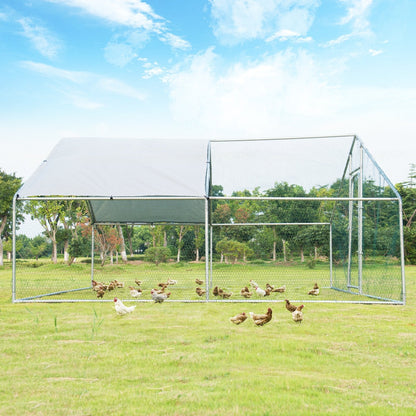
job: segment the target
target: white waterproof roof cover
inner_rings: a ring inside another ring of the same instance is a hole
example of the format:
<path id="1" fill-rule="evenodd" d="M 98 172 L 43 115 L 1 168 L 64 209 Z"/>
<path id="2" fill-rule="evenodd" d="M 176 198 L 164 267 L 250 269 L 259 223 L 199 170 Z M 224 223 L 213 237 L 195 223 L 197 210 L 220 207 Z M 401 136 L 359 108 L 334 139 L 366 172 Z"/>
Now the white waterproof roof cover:
<path id="1" fill-rule="evenodd" d="M 63 139 L 58 143 L 44 162 L 18 191 L 19 199 L 56 196 L 71 197 L 81 197 L 90 200 L 91 215 L 96 223 L 153 223 L 160 222 L 183 223 L 205 223 L 205 198 L 209 195 L 210 173 L 210 148 L 208 140 L 132 139 Z M 134 199 L 141 197 L 151 197 L 148 199 Z"/>

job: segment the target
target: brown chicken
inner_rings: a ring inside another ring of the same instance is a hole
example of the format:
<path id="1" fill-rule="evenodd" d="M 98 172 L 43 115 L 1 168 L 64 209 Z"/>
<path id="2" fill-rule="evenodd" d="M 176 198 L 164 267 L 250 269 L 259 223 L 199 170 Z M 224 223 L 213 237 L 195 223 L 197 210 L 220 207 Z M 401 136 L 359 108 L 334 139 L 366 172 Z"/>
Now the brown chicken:
<path id="1" fill-rule="evenodd" d="M 276 292 L 281 293 L 285 292 L 286 286 L 284 285 L 278 288 L 274 288 L 272 291 L 272 292 Z"/>
<path id="2" fill-rule="evenodd" d="M 231 322 L 237 325 L 238 325 L 244 322 L 247 318 L 247 316 L 245 312 L 243 312 L 238 314 L 233 317 L 229 318 Z"/>
<path id="3" fill-rule="evenodd" d="M 197 278 L 196 280 L 195 278 L 195 283 L 198 285 L 203 285 L 204 282 L 201 280 Z"/>
<path id="4" fill-rule="evenodd" d="M 274 286 L 273 286 L 268 283 L 266 283 L 266 291 L 268 289 L 272 292 L 274 290 Z"/>
<path id="5" fill-rule="evenodd" d="M 241 289 L 240 294 L 244 297 L 246 298 L 250 298 L 252 295 L 253 294 L 249 291 L 248 287 L 245 287 Z"/>
<path id="6" fill-rule="evenodd" d="M 196 292 L 199 296 L 203 296 L 206 292 L 206 291 L 199 287 L 198 286 L 195 290 Z"/>
<path id="7" fill-rule="evenodd" d="M 136 279 L 135 282 L 139 287 L 142 283 L 142 281 Z"/>
<path id="8" fill-rule="evenodd" d="M 223 291 L 222 290 L 222 294 L 221 295 L 223 299 L 229 299 L 233 294 L 233 292 L 227 293 Z"/>
<path id="9" fill-rule="evenodd" d="M 315 283 L 313 289 L 308 292 L 309 295 L 315 295 L 315 296 L 319 295 L 319 287 L 317 283 Z"/>
<path id="10" fill-rule="evenodd" d="M 303 314 L 302 310 L 304 306 L 305 305 L 299 305 L 292 313 L 292 319 L 296 322 L 302 322 L 303 318 Z"/>
<path id="11" fill-rule="evenodd" d="M 213 293 L 214 296 L 218 296 L 219 295 L 219 291 L 218 286 L 215 286 L 212 293 Z"/>
<path id="12" fill-rule="evenodd" d="M 272 309 L 270 308 L 269 307 L 266 313 L 267 314 L 255 314 L 252 312 L 249 313 L 250 317 L 253 319 L 254 323 L 258 326 L 262 326 L 271 321 L 272 317 Z"/>
<path id="13" fill-rule="evenodd" d="M 166 283 L 159 283 L 158 286 L 159 287 L 163 288 L 162 289 L 163 291 L 166 287 L 167 289 L 168 284 Z"/>
<path id="14" fill-rule="evenodd" d="M 103 298 L 103 297 L 105 293 L 106 292 L 102 289 L 98 289 L 96 292 L 97 294 L 97 298 Z"/>
<path id="15" fill-rule="evenodd" d="M 285 304 L 287 310 L 292 313 L 293 312 L 295 311 L 297 307 L 295 305 L 291 304 L 289 300 L 287 299 L 285 300 L 286 304 L 286 306 Z"/>

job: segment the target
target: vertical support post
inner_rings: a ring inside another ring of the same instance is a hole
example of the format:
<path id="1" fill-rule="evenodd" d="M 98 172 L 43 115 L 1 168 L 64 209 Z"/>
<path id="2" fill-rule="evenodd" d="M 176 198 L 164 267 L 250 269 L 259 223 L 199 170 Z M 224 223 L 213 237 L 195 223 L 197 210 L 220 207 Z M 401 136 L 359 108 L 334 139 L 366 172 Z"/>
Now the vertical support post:
<path id="1" fill-rule="evenodd" d="M 333 250 L 332 231 L 332 221 L 329 226 L 330 227 L 329 232 L 329 255 L 330 273 L 330 287 L 333 288 Z"/>
<path id="2" fill-rule="evenodd" d="M 91 244 L 91 287 L 92 285 L 92 280 L 94 280 L 94 263 L 95 239 L 95 225 L 94 223 L 92 227 Z"/>
<path id="3" fill-rule="evenodd" d="M 405 269 L 404 264 L 405 266 L 404 253 L 404 243 L 403 222 L 403 214 L 402 201 L 399 197 L 398 203 L 399 201 L 399 219 L 400 241 L 400 249 L 401 267 L 402 289 L 402 301 L 404 305 L 406 302 L 406 297 L 405 276 Z"/>
<path id="4" fill-rule="evenodd" d="M 209 263 L 210 255 L 209 251 L 210 247 L 209 238 L 209 202 L 208 198 L 205 198 L 205 275 L 206 297 L 206 301 L 210 300 L 209 299 Z"/>
<path id="5" fill-rule="evenodd" d="M 358 281 L 359 293 L 362 294 L 362 279 L 363 257 L 363 201 L 359 199 L 358 204 Z M 363 197 L 363 148 L 360 144 L 360 167 L 359 178 L 358 197 L 361 198 Z"/>
<path id="6" fill-rule="evenodd" d="M 212 286 L 212 281 L 213 263 L 213 227 L 214 226 L 210 225 L 210 276 L 209 287 L 211 290 Z"/>
<path id="7" fill-rule="evenodd" d="M 17 194 L 15 194 L 13 199 L 12 210 L 12 302 L 14 303 L 16 299 L 16 206 Z"/>
<path id="8" fill-rule="evenodd" d="M 352 252 L 352 238 L 353 216 L 353 202 L 351 199 L 349 202 L 348 233 L 348 260 L 347 283 L 347 287 L 350 288 L 351 286 L 351 274 Z M 354 188 L 352 172 L 352 156 L 350 153 L 349 158 L 349 198 L 352 198 L 354 195 Z"/>

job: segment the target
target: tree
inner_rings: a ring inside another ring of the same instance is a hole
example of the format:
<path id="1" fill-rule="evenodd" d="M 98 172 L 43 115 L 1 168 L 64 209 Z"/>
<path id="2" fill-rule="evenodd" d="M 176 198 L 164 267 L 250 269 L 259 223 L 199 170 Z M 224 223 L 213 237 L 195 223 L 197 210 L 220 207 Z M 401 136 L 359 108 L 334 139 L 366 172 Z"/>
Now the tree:
<path id="1" fill-rule="evenodd" d="M 122 228 L 123 229 L 124 239 L 127 240 L 129 251 L 130 256 L 133 256 L 133 238 L 135 229 L 133 224 L 130 225 L 123 225 Z"/>
<path id="2" fill-rule="evenodd" d="M 43 255 L 46 253 L 48 244 L 44 236 L 35 236 L 31 241 L 29 246 L 31 255 L 33 257 L 37 260 Z"/>
<path id="3" fill-rule="evenodd" d="M 51 258 L 53 263 L 57 263 L 57 234 L 61 217 L 64 215 L 64 207 L 61 201 L 49 200 L 45 201 L 29 201 L 26 208 L 28 213 L 31 215 L 32 219 L 37 219 L 44 229 L 46 234 L 50 239 L 52 243 L 52 254 Z"/>
<path id="4" fill-rule="evenodd" d="M 120 254 L 121 252 L 122 261 L 125 263 L 127 263 L 127 256 L 126 252 L 125 243 L 123 232 L 121 227 L 120 224 L 117 224 L 117 229 L 119 236 Z"/>
<path id="5" fill-rule="evenodd" d="M 167 262 L 171 254 L 170 249 L 167 247 L 155 246 L 157 247 L 152 247 L 146 250 L 145 256 L 145 260 L 148 261 L 155 263 L 157 265 L 162 262 Z"/>
<path id="6" fill-rule="evenodd" d="M 191 230 L 191 226 L 190 226 L 181 225 L 176 227 L 177 235 L 178 236 L 177 243 L 177 261 L 179 264 L 181 256 L 181 251 L 184 245 L 184 243 L 183 238 L 185 234 Z"/>
<path id="7" fill-rule="evenodd" d="M 0 170 L 0 266 L 3 266 L 3 239 L 5 239 L 5 235 L 10 235 L 11 227 L 11 219 L 13 198 L 15 194 L 21 186 L 21 178 L 15 176 L 15 174 L 6 174 L 4 171 Z M 23 219 L 20 215 L 19 220 Z"/>
<path id="8" fill-rule="evenodd" d="M 195 237 L 194 241 L 195 245 L 195 261 L 199 263 L 200 257 L 200 249 L 204 241 L 204 231 L 202 227 L 198 225 L 194 225 L 194 233 Z"/>

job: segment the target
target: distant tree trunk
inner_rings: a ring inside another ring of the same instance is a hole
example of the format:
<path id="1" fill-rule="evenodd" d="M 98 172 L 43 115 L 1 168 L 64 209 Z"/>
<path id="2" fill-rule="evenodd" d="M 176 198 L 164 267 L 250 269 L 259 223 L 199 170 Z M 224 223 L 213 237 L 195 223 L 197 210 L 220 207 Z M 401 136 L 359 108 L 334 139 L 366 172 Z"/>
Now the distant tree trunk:
<path id="1" fill-rule="evenodd" d="M 7 251 L 7 257 L 8 261 L 11 261 L 12 257 L 12 253 L 9 251 Z"/>
<path id="2" fill-rule="evenodd" d="M 274 263 L 276 260 L 277 243 L 276 239 L 277 239 L 276 227 L 274 226 L 272 227 L 273 233 L 273 242 L 272 259 Z"/>
<path id="3" fill-rule="evenodd" d="M 287 261 L 286 250 L 286 240 L 282 239 L 283 255 L 283 259 L 285 263 Z"/>
<path id="4" fill-rule="evenodd" d="M 69 245 L 69 240 L 65 240 L 64 243 L 64 262 L 68 262 L 69 260 L 69 251 L 68 253 Z"/>
<path id="5" fill-rule="evenodd" d="M 314 249 L 314 259 L 317 260 L 318 258 L 318 248 L 315 244 Z"/>
<path id="6" fill-rule="evenodd" d="M 303 263 L 305 261 L 304 256 L 304 251 L 303 247 L 300 248 L 300 252 L 301 262 Z"/>
<path id="7" fill-rule="evenodd" d="M 181 250 L 183 244 L 182 241 L 184 232 L 183 234 L 183 232 L 185 227 L 182 224 L 179 228 L 178 239 L 178 245 L 177 260 L 178 264 L 180 262 Z"/>
<path id="8" fill-rule="evenodd" d="M 113 250 L 111 250 L 110 253 L 110 264 L 113 265 L 114 263 Z"/>
<path id="9" fill-rule="evenodd" d="M 124 236 L 120 224 L 117 224 L 117 228 L 120 240 L 120 252 L 122 259 L 123 263 L 127 263 L 127 256 L 126 252 Z"/>
<path id="10" fill-rule="evenodd" d="M 167 247 L 167 232 L 165 229 L 163 232 L 163 237 L 164 241 L 163 246 L 166 247 Z"/>
<path id="11" fill-rule="evenodd" d="M 50 239 L 51 237 L 52 245 L 52 254 L 51 258 L 53 263 L 56 264 L 57 262 L 57 247 L 56 234 L 56 230 L 52 229 L 49 234 Z"/>
<path id="12" fill-rule="evenodd" d="M 199 262 L 199 248 L 196 248 L 196 257 L 195 261 L 198 262 Z"/>
<path id="13" fill-rule="evenodd" d="M 2 236 L 1 238 L 4 229 L 5 229 L 7 218 L 7 216 L 3 216 L 0 225 L 0 266 L 3 266 L 3 243 Z"/>
<path id="14" fill-rule="evenodd" d="M 223 263 L 224 259 L 224 255 L 222 251 L 221 254 L 220 263 Z"/>

